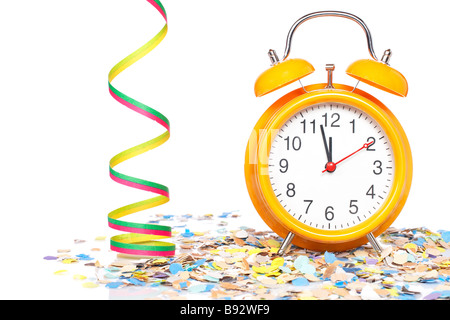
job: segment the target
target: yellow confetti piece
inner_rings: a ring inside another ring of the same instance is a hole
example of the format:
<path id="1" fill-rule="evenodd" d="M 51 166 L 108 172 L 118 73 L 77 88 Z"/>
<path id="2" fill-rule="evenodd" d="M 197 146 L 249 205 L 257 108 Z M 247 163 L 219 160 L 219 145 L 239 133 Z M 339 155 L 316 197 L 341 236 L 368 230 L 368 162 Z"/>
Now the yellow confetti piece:
<path id="1" fill-rule="evenodd" d="M 403 248 L 408 249 L 409 249 L 413 252 L 416 253 L 418 248 L 416 244 L 412 243 L 408 243 L 404 245 Z"/>
<path id="2" fill-rule="evenodd" d="M 331 289 L 329 290 L 336 288 L 336 286 L 327 284 L 325 284 L 321 287 L 324 289 Z"/>
<path id="3" fill-rule="evenodd" d="M 272 261 L 271 266 L 274 267 L 279 267 L 284 265 L 284 258 L 280 257 L 279 257 L 277 258 L 276 258 Z"/>
<path id="4" fill-rule="evenodd" d="M 267 240 L 268 245 L 273 248 L 279 248 L 280 246 L 280 242 L 277 241 L 273 239 L 268 239 L 270 240 Z"/>
<path id="5" fill-rule="evenodd" d="M 219 267 L 216 263 L 215 261 L 213 264 L 212 264 L 215 269 L 218 270 L 223 270 L 223 268 Z"/>
<path id="6" fill-rule="evenodd" d="M 106 236 L 99 236 L 94 239 L 97 241 L 101 241 L 106 239 Z"/>
<path id="7" fill-rule="evenodd" d="M 381 270 L 374 268 L 369 267 L 364 269 L 363 270 L 367 272 L 381 274 L 382 272 Z"/>
<path id="8" fill-rule="evenodd" d="M 83 280 L 87 278 L 86 276 L 77 274 L 73 276 L 73 279 L 76 280 Z"/>
<path id="9" fill-rule="evenodd" d="M 169 259 L 161 258 L 162 259 L 157 259 L 153 261 L 154 264 L 158 264 L 167 263 L 165 262 L 169 261 Z"/>
<path id="10" fill-rule="evenodd" d="M 194 235 L 197 236 L 202 236 L 206 233 L 202 232 L 194 232 Z"/>
<path id="11" fill-rule="evenodd" d="M 390 296 L 394 297 L 398 297 L 399 295 L 397 291 L 397 289 L 391 288 L 392 289 L 387 289 L 385 290 L 389 291 Z"/>
<path id="12" fill-rule="evenodd" d="M 245 248 L 235 248 L 233 249 L 226 249 L 225 252 L 233 254 L 234 253 L 241 252 L 245 252 L 248 250 Z"/>
<path id="13" fill-rule="evenodd" d="M 67 264 L 69 264 L 78 262 L 78 261 L 77 259 L 73 259 L 69 258 L 70 259 L 66 259 L 62 260 L 62 263 Z"/>
<path id="14" fill-rule="evenodd" d="M 270 252 L 271 253 L 278 253 L 278 249 L 279 251 L 278 247 L 271 247 Z"/>
<path id="15" fill-rule="evenodd" d="M 252 270 L 258 273 L 264 274 L 267 273 L 273 272 L 279 268 L 276 266 L 261 266 L 257 267 L 254 265 L 253 267 L 252 265 Z"/>
<path id="16" fill-rule="evenodd" d="M 269 272 L 271 273 L 266 273 L 267 278 L 268 277 L 273 276 L 277 277 L 282 274 L 279 272 Z"/>
<path id="17" fill-rule="evenodd" d="M 248 255 L 257 254 L 261 252 L 261 249 L 257 248 L 253 249 L 252 249 L 248 251 Z"/>
<path id="18" fill-rule="evenodd" d="M 55 271 L 54 274 L 57 275 L 63 275 L 67 274 L 68 271 L 66 270 L 57 270 L 59 271 Z"/>
<path id="19" fill-rule="evenodd" d="M 395 281 L 393 280 L 386 280 L 382 281 L 382 284 L 395 284 Z"/>
<path id="20" fill-rule="evenodd" d="M 81 285 L 85 288 L 94 288 L 98 287 L 98 284 L 91 282 L 86 282 Z"/>

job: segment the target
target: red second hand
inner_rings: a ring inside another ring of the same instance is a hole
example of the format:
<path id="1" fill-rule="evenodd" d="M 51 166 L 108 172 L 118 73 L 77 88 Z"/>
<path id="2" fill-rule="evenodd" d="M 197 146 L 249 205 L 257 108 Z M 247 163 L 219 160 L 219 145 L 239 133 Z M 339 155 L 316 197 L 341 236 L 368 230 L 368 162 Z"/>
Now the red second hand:
<path id="1" fill-rule="evenodd" d="M 331 167 L 334 168 L 331 172 L 333 172 L 337 164 L 341 163 L 343 161 L 351 156 L 364 149 L 366 149 L 376 141 L 373 141 L 369 143 L 366 143 L 360 148 L 354 152 L 338 161 L 339 162 L 332 163 L 334 162 L 328 163 L 327 164 L 327 168 L 330 163 L 331 165 Z M 321 172 L 323 173 L 329 170 L 326 169 Z"/>

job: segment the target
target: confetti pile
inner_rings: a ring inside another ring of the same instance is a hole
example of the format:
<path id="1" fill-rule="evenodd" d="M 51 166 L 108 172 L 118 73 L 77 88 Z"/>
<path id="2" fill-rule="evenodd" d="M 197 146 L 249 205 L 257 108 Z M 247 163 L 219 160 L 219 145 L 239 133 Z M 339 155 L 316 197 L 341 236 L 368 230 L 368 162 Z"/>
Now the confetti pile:
<path id="1" fill-rule="evenodd" d="M 210 214 L 195 218 L 189 214 L 179 217 L 168 215 L 156 215 L 151 223 L 172 223 L 175 235 L 173 239 L 177 246 L 176 256 L 171 258 L 132 259 L 126 256 L 114 254 L 111 262 L 101 261 L 96 255 L 110 249 L 92 248 L 89 253 L 75 253 L 77 245 L 86 241 L 75 240 L 73 249 L 59 249 L 57 255 L 43 257 L 51 263 L 67 265 L 82 264 L 89 276 L 73 273 L 73 279 L 81 282 L 82 287 L 98 290 L 108 289 L 111 298 L 133 297 L 137 299 L 193 299 L 310 300 L 446 300 L 450 300 L 450 231 L 433 232 L 424 228 L 404 229 L 390 228 L 378 238 L 384 250 L 379 257 L 370 245 L 343 252 L 315 252 L 292 246 L 281 258 L 277 253 L 282 240 L 271 231 L 259 231 L 246 227 L 230 228 L 231 222 L 239 222 L 239 215 L 233 211 L 214 216 Z M 187 227 L 190 222 L 194 225 L 209 226 L 211 230 L 199 231 Z M 70 275 L 70 271 L 66 268 L 55 271 L 55 275 Z M 106 244 L 105 238 L 97 237 L 94 241 Z"/>

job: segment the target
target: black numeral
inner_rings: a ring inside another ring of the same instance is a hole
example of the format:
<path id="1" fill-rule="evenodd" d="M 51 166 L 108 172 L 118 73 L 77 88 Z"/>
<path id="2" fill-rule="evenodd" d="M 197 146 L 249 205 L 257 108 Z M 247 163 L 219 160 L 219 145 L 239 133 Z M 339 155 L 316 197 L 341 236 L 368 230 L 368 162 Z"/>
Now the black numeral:
<path id="1" fill-rule="evenodd" d="M 334 213 L 335 212 L 331 211 L 335 209 L 331 206 L 328 206 L 325 210 L 325 218 L 329 221 L 333 220 L 334 218 Z"/>
<path id="2" fill-rule="evenodd" d="M 281 173 L 286 173 L 288 169 L 288 163 L 287 159 L 281 159 L 279 163 L 279 164 L 281 168 L 279 169 Z"/>
<path id="3" fill-rule="evenodd" d="M 301 121 L 301 123 L 303 126 L 303 133 L 306 133 L 306 120 L 302 120 L 304 121 Z M 315 120 L 313 120 L 309 123 L 312 124 L 312 132 L 315 133 Z"/>
<path id="4" fill-rule="evenodd" d="M 371 143 L 371 145 L 365 150 L 370 151 L 377 151 L 373 148 L 376 141 L 377 140 L 373 137 L 369 137 L 367 140 L 368 143 Z"/>
<path id="5" fill-rule="evenodd" d="M 350 122 L 352 125 L 352 133 L 355 133 L 355 119 L 354 119 L 351 121 Z"/>
<path id="6" fill-rule="evenodd" d="M 337 113 L 333 113 L 331 117 L 332 118 L 334 118 L 335 116 L 338 118 L 331 123 L 331 127 L 340 127 L 340 125 L 335 123 L 338 121 L 339 121 L 340 117 L 341 116 Z"/>
<path id="7" fill-rule="evenodd" d="M 289 197 L 294 197 L 296 192 L 295 191 L 295 184 L 293 183 L 289 183 L 287 184 L 287 188 L 286 195 Z"/>
<path id="8" fill-rule="evenodd" d="M 331 116 L 332 120 L 333 118 L 337 118 L 331 123 L 331 127 L 340 127 L 340 125 L 335 123 L 340 120 L 340 115 L 337 113 L 333 113 Z M 327 127 L 328 119 L 328 114 L 326 113 L 321 116 L 324 118 L 324 126 Z"/>
<path id="9" fill-rule="evenodd" d="M 375 195 L 374 190 L 374 185 L 371 185 L 371 186 L 366 193 L 366 195 L 371 196 L 372 200 L 373 199 Z"/>
<path id="10" fill-rule="evenodd" d="M 373 164 L 375 165 L 376 169 L 380 169 L 376 171 L 374 168 L 373 172 L 376 175 L 378 175 L 382 173 L 382 162 L 378 160 L 375 160 Z"/>
<path id="11" fill-rule="evenodd" d="M 306 208 L 305 214 L 307 214 L 310 207 L 313 201 L 314 200 L 304 200 L 304 202 L 309 202 L 309 203 Z"/>
<path id="12" fill-rule="evenodd" d="M 294 149 L 296 151 L 300 150 L 301 146 L 301 140 L 299 136 L 295 136 L 292 140 L 292 143 L 291 141 L 289 136 L 284 139 L 287 143 L 287 150 L 290 150 L 291 145 L 293 150 Z"/>
<path id="13" fill-rule="evenodd" d="M 358 206 L 356 205 L 357 201 L 358 200 L 351 200 L 350 203 L 350 207 L 349 212 L 352 214 L 356 214 L 358 211 Z"/>

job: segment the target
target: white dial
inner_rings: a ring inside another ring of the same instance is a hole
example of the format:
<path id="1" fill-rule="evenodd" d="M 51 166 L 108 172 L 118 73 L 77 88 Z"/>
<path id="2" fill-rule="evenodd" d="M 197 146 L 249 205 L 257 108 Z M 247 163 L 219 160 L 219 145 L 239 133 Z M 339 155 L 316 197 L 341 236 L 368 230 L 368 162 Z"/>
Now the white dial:
<path id="1" fill-rule="evenodd" d="M 354 106 L 336 103 L 326 103 L 307 107 L 294 115 L 281 127 L 272 143 L 269 156 L 269 175 L 273 191 L 278 200 L 285 210 L 301 223 L 321 230 L 342 230 L 359 224 L 372 216 L 383 204 L 391 189 L 395 164 L 391 144 L 382 127 L 370 116 Z"/>

